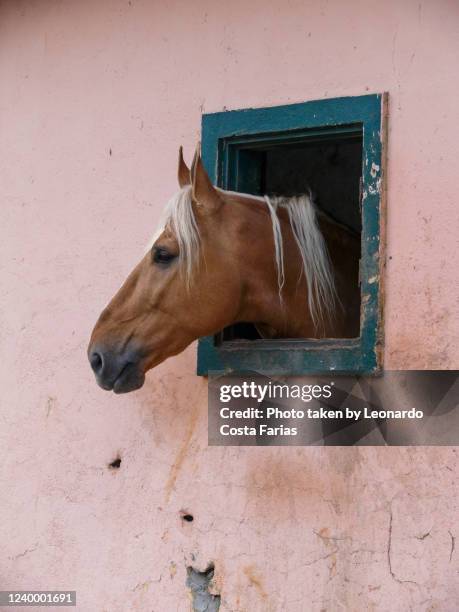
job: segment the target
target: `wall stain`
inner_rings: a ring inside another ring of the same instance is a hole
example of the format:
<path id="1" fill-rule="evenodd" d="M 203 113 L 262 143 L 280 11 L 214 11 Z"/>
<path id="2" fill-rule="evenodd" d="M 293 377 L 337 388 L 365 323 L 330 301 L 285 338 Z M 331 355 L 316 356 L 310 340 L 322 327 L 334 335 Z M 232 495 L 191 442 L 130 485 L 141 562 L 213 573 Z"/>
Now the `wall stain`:
<path id="1" fill-rule="evenodd" d="M 255 587 L 260 596 L 264 600 L 266 600 L 268 596 L 264 588 L 262 580 L 256 573 L 255 566 L 252 564 L 243 568 L 243 571 L 246 576 L 248 580 L 250 585 Z"/>
<path id="2" fill-rule="evenodd" d="M 190 420 L 185 437 L 178 451 L 174 461 L 170 469 L 169 475 L 165 487 L 165 501 L 168 503 L 178 477 L 180 471 L 182 467 L 188 451 L 197 422 L 199 413 L 199 407 L 197 403 L 191 414 Z"/>

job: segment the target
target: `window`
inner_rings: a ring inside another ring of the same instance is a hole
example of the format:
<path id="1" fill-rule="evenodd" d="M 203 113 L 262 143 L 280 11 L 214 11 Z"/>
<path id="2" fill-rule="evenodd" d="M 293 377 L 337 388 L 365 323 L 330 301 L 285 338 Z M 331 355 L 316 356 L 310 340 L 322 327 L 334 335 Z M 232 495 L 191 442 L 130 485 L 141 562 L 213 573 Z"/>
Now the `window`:
<path id="1" fill-rule="evenodd" d="M 360 277 L 353 280 L 360 288 L 360 329 L 349 330 L 346 338 L 267 340 L 260 339 L 254 327 L 248 324 L 237 324 L 215 336 L 200 339 L 198 349 L 198 374 L 205 375 L 210 371 L 257 371 L 265 374 L 292 375 L 332 372 L 353 373 L 376 373 L 382 365 L 381 281 L 382 247 L 383 154 L 386 95 L 367 95 L 356 97 L 330 99 L 278 107 L 232 111 L 204 115 L 202 122 L 202 153 L 204 163 L 214 183 L 225 189 L 258 195 L 263 194 L 294 195 L 311 189 L 318 207 L 337 221 L 345 225 L 361 239 Z"/>

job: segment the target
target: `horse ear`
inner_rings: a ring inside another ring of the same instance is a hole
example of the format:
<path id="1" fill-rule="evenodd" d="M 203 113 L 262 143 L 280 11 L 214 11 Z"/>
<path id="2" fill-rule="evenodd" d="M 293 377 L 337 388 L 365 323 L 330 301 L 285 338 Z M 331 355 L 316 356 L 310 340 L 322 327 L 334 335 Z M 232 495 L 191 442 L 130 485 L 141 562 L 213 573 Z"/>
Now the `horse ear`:
<path id="1" fill-rule="evenodd" d="M 222 202 L 218 192 L 212 184 L 202 162 L 200 151 L 200 143 L 198 143 L 195 153 L 191 168 L 191 173 L 192 191 L 193 199 L 201 210 L 208 212 L 215 212 L 221 206 Z"/>
<path id="2" fill-rule="evenodd" d="M 191 184 L 190 171 L 185 162 L 183 156 L 183 148 L 181 145 L 179 149 L 178 164 L 178 182 L 181 189 Z"/>

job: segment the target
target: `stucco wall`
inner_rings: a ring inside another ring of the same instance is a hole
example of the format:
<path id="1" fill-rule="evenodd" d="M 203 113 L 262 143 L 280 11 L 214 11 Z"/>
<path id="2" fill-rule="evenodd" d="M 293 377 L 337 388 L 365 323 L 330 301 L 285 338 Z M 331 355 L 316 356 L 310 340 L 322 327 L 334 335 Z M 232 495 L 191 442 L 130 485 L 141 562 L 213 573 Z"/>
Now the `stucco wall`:
<path id="1" fill-rule="evenodd" d="M 453 368 L 458 366 L 455 218 L 457 221 L 458 93 L 457 73 L 459 10 L 455 0 L 263 2 L 33 1 L 10 0 L 0 3 L 0 111 L 2 235 L 0 469 L 0 588 L 77 589 L 79 611 L 189 610 L 186 565 L 203 569 L 213 560 L 223 611 L 457 611 L 457 451 L 445 448 L 369 448 L 239 449 L 207 448 L 206 381 L 195 377 L 195 347 L 152 371 L 142 391 L 117 398 L 97 388 L 85 358 L 86 343 L 98 313 L 140 256 L 165 202 L 175 189 L 176 154 L 182 143 L 189 157 L 199 136 L 201 112 L 383 91 L 390 93 L 386 310 L 386 368 Z M 181 509 L 193 513 L 194 523 L 180 521 Z M 119 454 L 123 462 L 117 471 L 106 467 Z"/>

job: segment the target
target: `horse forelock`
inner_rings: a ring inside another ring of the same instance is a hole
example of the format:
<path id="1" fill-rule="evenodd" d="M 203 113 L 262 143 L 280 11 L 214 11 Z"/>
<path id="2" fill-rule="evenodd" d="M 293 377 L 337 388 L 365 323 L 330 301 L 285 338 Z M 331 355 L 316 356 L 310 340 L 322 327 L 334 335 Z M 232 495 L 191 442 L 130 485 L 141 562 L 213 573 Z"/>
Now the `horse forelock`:
<path id="1" fill-rule="evenodd" d="M 190 284 L 194 268 L 199 256 L 200 236 L 198 225 L 196 221 L 192 204 L 192 191 L 190 186 L 185 186 L 174 195 L 167 203 L 159 224 L 147 248 L 149 251 L 160 235 L 167 229 L 170 229 L 174 234 L 179 246 L 179 263 L 187 284 Z"/>
<path id="2" fill-rule="evenodd" d="M 222 193 L 265 202 L 271 218 L 274 240 L 274 256 L 278 274 L 278 286 L 279 296 L 282 301 L 282 291 L 285 280 L 283 240 L 278 211 L 281 207 L 287 211 L 290 225 L 302 259 L 302 272 L 305 276 L 308 289 L 308 303 L 312 321 L 317 329 L 327 320 L 331 320 L 336 306 L 337 296 L 333 273 L 325 241 L 318 224 L 316 207 L 309 193 L 293 197 L 262 197 L 234 192 L 224 191 L 219 189 Z M 149 250 L 166 228 L 170 228 L 176 238 L 179 248 L 179 262 L 187 284 L 191 283 L 194 270 L 199 259 L 201 238 L 192 203 L 192 191 L 190 186 L 186 186 L 175 194 L 167 204 L 159 226 L 149 245 Z"/>

